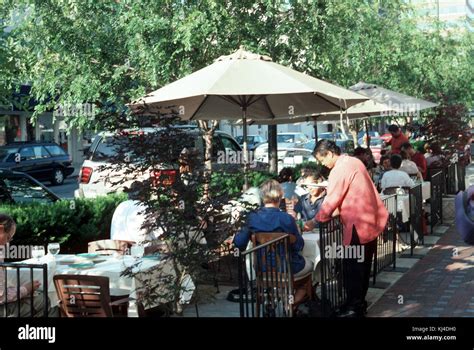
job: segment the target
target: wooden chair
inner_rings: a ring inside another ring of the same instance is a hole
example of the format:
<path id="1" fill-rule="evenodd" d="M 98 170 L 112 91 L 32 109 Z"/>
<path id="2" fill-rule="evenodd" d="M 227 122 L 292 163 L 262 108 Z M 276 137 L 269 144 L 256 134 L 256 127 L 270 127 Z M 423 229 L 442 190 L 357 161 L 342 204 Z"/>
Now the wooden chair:
<path id="1" fill-rule="evenodd" d="M 97 253 L 101 255 L 113 255 L 114 253 L 118 253 L 124 256 L 126 253 L 133 244 L 133 243 L 129 241 L 115 240 L 97 240 L 99 241 L 88 242 L 88 253 Z"/>
<path id="2" fill-rule="evenodd" d="M 268 282 L 277 282 L 274 288 L 282 289 L 286 288 L 285 284 L 289 283 L 293 292 L 305 288 L 305 297 L 301 300 L 292 304 L 291 314 L 293 314 L 302 303 L 308 300 L 314 300 L 314 291 L 312 283 L 312 271 L 305 275 L 296 278 L 292 275 L 291 281 L 287 279 L 289 275 L 278 271 L 278 266 L 282 266 L 281 256 L 291 256 L 290 252 L 285 251 L 281 254 L 275 250 L 276 246 L 269 245 L 270 247 L 263 256 L 259 256 L 255 251 L 254 262 L 255 267 L 257 289 L 256 306 L 257 315 L 260 315 L 260 310 L 264 303 L 265 296 L 263 294 L 268 286 Z M 267 243 L 273 240 L 288 236 L 290 245 L 296 243 L 296 236 L 278 232 L 265 233 L 267 232 L 260 232 L 252 234 L 251 238 L 254 248 Z M 268 266 L 267 257 L 268 253 L 274 254 L 276 264 L 271 264 L 271 271 L 262 271 L 258 266 L 257 259 L 261 259 L 260 266 Z"/>
<path id="3" fill-rule="evenodd" d="M 72 275 L 55 275 L 54 282 L 60 303 L 59 305 L 62 316 L 71 318 L 78 317 L 115 317 L 111 307 L 121 305 L 128 304 L 129 298 L 122 299 L 112 302 L 109 287 L 109 278 L 102 276 Z"/>

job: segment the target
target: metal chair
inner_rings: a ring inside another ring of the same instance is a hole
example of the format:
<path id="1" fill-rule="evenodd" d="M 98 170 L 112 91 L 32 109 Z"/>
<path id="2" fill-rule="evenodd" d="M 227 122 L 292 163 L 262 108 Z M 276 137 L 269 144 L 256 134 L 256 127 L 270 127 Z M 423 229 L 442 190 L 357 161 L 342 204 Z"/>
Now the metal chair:
<path id="1" fill-rule="evenodd" d="M 253 258 L 256 277 L 256 312 L 259 316 L 262 309 L 263 315 L 269 316 L 268 309 L 275 308 L 276 304 L 280 303 L 288 314 L 291 317 L 299 306 L 306 301 L 314 299 L 314 292 L 312 282 L 312 271 L 305 275 L 295 278 L 291 272 L 290 251 L 289 244 L 296 243 L 296 236 L 278 232 L 265 233 L 267 232 L 260 232 L 252 234 L 251 239 L 254 247 L 257 247 L 268 244 L 263 251 L 254 251 L 254 260 Z M 298 290 L 304 288 L 305 290 L 305 297 L 298 301 L 294 301 L 294 291 Z M 288 236 L 287 244 L 283 241 L 277 242 L 277 240 Z M 271 244 L 272 240 L 276 242 Z"/>

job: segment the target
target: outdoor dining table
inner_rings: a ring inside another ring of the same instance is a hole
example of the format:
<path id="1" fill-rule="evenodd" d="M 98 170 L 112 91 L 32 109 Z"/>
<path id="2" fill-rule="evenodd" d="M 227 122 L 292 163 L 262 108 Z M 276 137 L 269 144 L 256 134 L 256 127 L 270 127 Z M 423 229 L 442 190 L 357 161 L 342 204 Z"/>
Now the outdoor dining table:
<path id="1" fill-rule="evenodd" d="M 59 302 L 53 280 L 54 276 L 60 274 L 85 275 L 104 276 L 109 278 L 110 296 L 130 296 L 128 312 L 128 317 L 138 317 L 136 301 L 136 291 L 142 282 L 140 278 L 136 278 L 142 273 L 147 276 L 147 272 L 164 263 L 162 259 L 135 258 L 128 255 L 118 257 L 106 256 L 99 256 L 94 260 L 96 261 L 92 267 L 86 268 L 77 267 L 74 263 L 88 261 L 75 255 L 58 255 L 55 257 L 49 254 L 40 259 L 31 259 L 23 261 L 22 263 L 35 264 L 48 264 L 48 296 L 52 306 L 56 306 Z M 185 281 L 186 287 L 181 294 L 181 302 L 186 304 L 190 300 L 194 290 L 194 285 L 191 279 L 187 278 Z M 134 276 L 122 276 L 122 272 L 128 268 L 132 268 Z M 24 277 L 22 272 L 21 281 L 24 282 L 29 278 L 27 271 L 25 270 Z M 158 305 L 153 304 L 149 305 L 145 304 L 145 309 L 153 307 Z M 153 278 L 153 273 L 150 272 L 148 277 Z M 38 275 L 35 279 L 41 280 Z"/>
<path id="2" fill-rule="evenodd" d="M 313 274 L 313 284 L 320 281 L 320 264 L 321 259 L 320 244 L 320 234 L 318 228 L 312 231 L 304 232 L 302 236 L 304 240 L 304 247 L 302 251 L 302 255 L 312 261 L 314 265 Z"/>
<path id="3" fill-rule="evenodd" d="M 430 182 L 428 181 L 423 181 L 422 184 L 422 200 L 424 201 L 428 199 L 430 199 L 431 195 L 431 191 Z"/>

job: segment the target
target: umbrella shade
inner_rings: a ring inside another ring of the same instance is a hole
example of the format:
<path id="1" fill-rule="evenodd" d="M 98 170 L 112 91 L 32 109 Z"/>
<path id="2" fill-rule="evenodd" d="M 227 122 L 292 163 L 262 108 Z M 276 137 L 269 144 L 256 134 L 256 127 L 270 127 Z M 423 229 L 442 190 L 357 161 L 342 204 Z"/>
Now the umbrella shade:
<path id="1" fill-rule="evenodd" d="M 212 64 L 185 77 L 151 93 L 129 104 L 133 113 L 169 113 L 173 107 L 183 120 L 197 119 L 206 120 L 229 120 L 242 118 L 242 110 L 246 109 L 246 115 L 254 119 L 287 117 L 291 115 L 312 115 L 319 113 L 340 110 L 369 99 L 368 98 L 338 86 L 315 78 L 275 63 L 268 57 L 255 54 L 240 49 L 231 55 L 221 57 Z"/>
<path id="2" fill-rule="evenodd" d="M 303 122 L 334 122 L 340 120 L 340 111 L 336 112 L 328 112 L 310 116 L 300 116 L 283 118 L 273 119 L 256 119 L 248 118 L 248 124 L 253 125 L 266 125 L 289 124 Z M 387 105 L 376 102 L 372 100 L 369 100 L 355 105 L 349 108 L 345 111 L 343 113 L 344 118 L 353 119 L 357 119 L 366 118 L 372 116 L 395 113 L 395 111 L 390 109 Z M 241 119 L 234 124 L 239 125 L 243 124 Z"/>
<path id="3" fill-rule="evenodd" d="M 350 87 L 350 89 L 370 98 L 380 104 L 384 104 L 392 111 L 398 114 L 413 114 L 425 109 L 436 107 L 438 104 L 410 96 L 384 88 L 380 86 L 363 82 L 360 82 Z"/>

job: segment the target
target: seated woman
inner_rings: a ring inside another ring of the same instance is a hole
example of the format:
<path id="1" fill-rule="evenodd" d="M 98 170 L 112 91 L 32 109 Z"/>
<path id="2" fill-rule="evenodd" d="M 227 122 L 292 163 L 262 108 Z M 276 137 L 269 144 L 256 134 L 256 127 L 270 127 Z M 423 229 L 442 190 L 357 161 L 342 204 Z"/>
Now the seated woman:
<path id="1" fill-rule="evenodd" d="M 20 309 L 20 317 L 43 316 L 44 305 L 43 304 L 43 296 L 39 295 L 34 296 L 33 301 L 33 316 L 31 313 L 31 302 L 30 295 L 40 287 L 40 282 L 36 280 L 21 285 L 19 291 L 19 295 L 17 295 L 17 285 L 6 286 L 4 271 L 0 269 L 0 316 L 4 316 L 6 310 L 7 317 L 17 317 L 18 313 L 18 306 Z M 16 231 L 16 224 L 10 216 L 4 214 L 0 214 L 0 246 L 4 246 L 11 241 Z M 3 262 L 3 257 L 0 257 L 0 262 Z M 18 296 L 21 301 L 18 305 Z"/>
<path id="2" fill-rule="evenodd" d="M 281 232 L 296 236 L 296 242 L 290 246 L 291 252 L 291 266 L 294 277 L 298 277 L 303 276 L 313 270 L 313 262 L 302 256 L 301 252 L 304 246 L 304 240 L 299 232 L 294 218 L 279 209 L 280 202 L 283 196 L 283 191 L 279 183 L 275 180 L 268 180 L 261 185 L 260 190 L 264 206 L 256 211 L 249 214 L 247 218 L 247 223 L 242 229 L 234 238 L 234 243 L 240 250 L 245 250 L 251 237 L 252 233 L 261 232 Z M 298 290 L 294 301 L 298 300 L 299 295 Z"/>
<path id="3" fill-rule="evenodd" d="M 325 194 L 326 196 L 326 191 L 324 187 L 319 186 L 320 183 L 324 181 L 324 179 L 321 174 L 314 170 L 312 170 L 307 172 L 302 176 L 302 180 L 300 186 L 305 189 L 308 193 L 302 196 L 301 196 L 294 209 L 296 213 L 299 213 L 304 221 L 312 220 L 318 212 L 324 200 Z"/>

